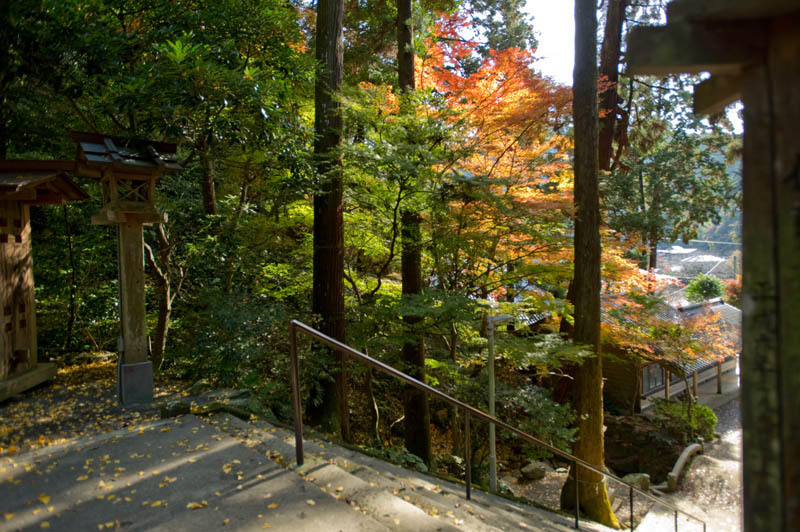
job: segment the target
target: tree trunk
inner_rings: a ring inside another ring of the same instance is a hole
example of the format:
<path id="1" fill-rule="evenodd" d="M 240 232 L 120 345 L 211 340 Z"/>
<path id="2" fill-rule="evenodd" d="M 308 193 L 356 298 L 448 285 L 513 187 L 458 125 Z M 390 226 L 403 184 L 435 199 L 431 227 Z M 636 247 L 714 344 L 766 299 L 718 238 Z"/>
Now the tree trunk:
<path id="1" fill-rule="evenodd" d="M 218 214 L 215 189 L 214 174 L 213 164 L 209 155 L 207 146 L 204 146 L 201 154 L 202 168 L 202 189 L 204 210 L 206 214 L 213 215 Z"/>
<path id="2" fill-rule="evenodd" d="M 66 333 L 62 351 L 68 352 L 72 350 L 72 339 L 77 312 L 76 301 L 77 284 L 76 277 L 76 269 L 71 230 L 68 213 L 68 207 L 66 203 L 63 206 L 63 214 L 65 226 L 65 232 L 67 241 L 68 259 L 70 267 L 69 311 L 69 315 Z"/>
<path id="3" fill-rule="evenodd" d="M 430 467 L 432 461 L 430 419 L 428 399 L 424 393 L 410 386 L 405 386 L 403 391 L 405 423 L 405 441 L 408 451 L 418 456 Z M 421 250 L 421 216 L 415 211 L 404 210 L 401 214 L 401 234 L 402 246 L 401 263 L 402 291 L 403 295 L 419 295 L 422 291 Z M 399 0 L 397 4 L 398 70 L 398 81 L 402 93 L 408 93 L 415 90 L 412 14 L 411 0 Z M 425 382 L 425 363 L 424 338 L 414 326 L 421 321 L 421 317 L 403 316 L 406 339 L 403 346 L 403 359 L 408 368 L 408 373 L 420 381 Z M 405 106 L 400 112 L 414 112 L 409 106 Z"/>
<path id="4" fill-rule="evenodd" d="M 314 196 L 314 229 L 312 312 L 318 320 L 317 324 L 322 333 L 345 342 L 344 299 L 343 226 L 343 204 L 342 161 L 338 151 L 341 144 L 343 119 L 341 106 L 335 97 L 342 85 L 343 51 L 343 0 L 319 0 L 317 5 L 316 60 L 322 67 L 315 82 L 315 137 L 314 150 L 320 182 L 320 192 Z M 327 366 L 334 379 L 323 378 L 319 384 L 320 396 L 315 398 L 310 409 L 311 420 L 326 431 L 339 434 L 346 440 L 350 439 L 346 389 L 347 385 L 346 366 L 343 354 L 338 351 L 332 355 L 328 349 L 323 349 L 324 355 L 329 361 Z"/>
<path id="5" fill-rule="evenodd" d="M 612 146 L 615 135 L 616 120 L 619 97 L 617 88 L 619 73 L 620 49 L 625 12 L 629 0 L 608 0 L 606 23 L 604 31 L 604 37 L 601 52 L 600 75 L 608 85 L 600 94 L 600 102 L 601 126 L 599 136 L 599 170 L 610 171 L 612 166 L 613 152 Z"/>
<path id="6" fill-rule="evenodd" d="M 600 254 L 598 177 L 599 171 L 598 148 L 598 123 L 596 46 L 595 42 L 597 25 L 594 0 L 575 0 L 576 38 L 573 95 L 573 110 L 575 129 L 575 231 L 574 242 L 575 342 L 590 346 L 596 355 L 586 360 L 575 372 L 574 407 L 578 415 L 578 437 L 573 451 L 576 456 L 602 469 L 604 464 L 602 373 L 602 361 L 599 351 L 600 327 Z M 602 476 L 584 469 L 577 471 L 573 467 L 561 493 L 561 505 L 563 509 L 575 508 L 575 476 L 578 474 L 580 506 L 590 518 L 613 528 L 621 528 L 613 513 Z"/>
<path id="7" fill-rule="evenodd" d="M 420 457 L 429 466 L 432 460 L 430 422 L 430 414 L 427 396 L 422 392 L 410 386 L 405 386 L 403 393 L 405 421 L 405 440 L 408 451 Z M 417 212 L 404 211 L 401 217 L 402 225 L 401 235 L 402 249 L 401 265 L 402 271 L 402 292 L 404 296 L 420 294 L 422 289 L 420 216 Z M 425 361 L 424 342 L 423 336 L 414 327 L 423 319 L 417 316 L 404 316 L 405 336 L 402 353 L 408 372 L 411 376 L 423 382 L 425 381 L 424 365 Z"/>
<path id="8" fill-rule="evenodd" d="M 649 255 L 648 270 L 653 271 L 657 268 L 657 250 L 658 240 L 649 242 Z"/>
<path id="9" fill-rule="evenodd" d="M 145 256 L 156 278 L 158 287 L 158 315 L 156 328 L 153 334 L 153 341 L 151 358 L 154 369 L 158 369 L 162 366 L 170 325 L 171 314 L 174 300 L 180 292 L 186 273 L 185 268 L 177 267 L 178 275 L 177 282 L 175 278 L 172 254 L 173 247 L 169 240 L 167 232 L 163 224 L 158 224 L 155 229 L 159 246 L 156 261 L 156 255 L 150 245 L 144 242 Z M 175 288 L 173 291 L 173 283 L 175 283 Z"/>
<path id="10" fill-rule="evenodd" d="M 167 341 L 172 308 L 171 288 L 169 282 L 159 282 L 159 292 L 158 315 L 156 327 L 153 336 L 154 338 L 151 357 L 153 368 L 157 370 L 161 368 Z"/>

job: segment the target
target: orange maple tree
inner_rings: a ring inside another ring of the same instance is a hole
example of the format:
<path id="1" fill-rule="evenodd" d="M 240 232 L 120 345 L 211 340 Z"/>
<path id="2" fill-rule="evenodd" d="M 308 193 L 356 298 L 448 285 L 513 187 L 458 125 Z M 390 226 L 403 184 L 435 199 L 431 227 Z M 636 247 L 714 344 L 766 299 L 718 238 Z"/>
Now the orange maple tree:
<path id="1" fill-rule="evenodd" d="M 442 17 L 436 27 L 435 38 L 427 43 L 427 53 L 419 57 L 417 64 L 418 86 L 440 96 L 463 124 L 462 157 L 446 172 L 448 182 L 440 199 L 442 209 L 437 217 L 433 239 L 437 247 L 434 258 L 437 275 L 447 290 L 470 287 L 481 297 L 500 297 L 517 281 L 568 267 L 571 254 L 569 250 L 572 176 L 569 155 L 571 142 L 566 133 L 571 91 L 536 72 L 533 52 L 514 48 L 490 52 L 473 73 L 459 67 L 464 58 L 475 56 L 478 43 L 465 38 L 470 21 L 463 13 Z"/>

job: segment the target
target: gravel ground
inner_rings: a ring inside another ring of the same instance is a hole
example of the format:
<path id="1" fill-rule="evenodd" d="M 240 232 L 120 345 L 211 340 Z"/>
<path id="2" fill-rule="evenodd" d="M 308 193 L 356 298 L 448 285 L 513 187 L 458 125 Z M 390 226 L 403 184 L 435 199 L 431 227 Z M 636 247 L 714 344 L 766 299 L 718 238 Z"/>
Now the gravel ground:
<path id="1" fill-rule="evenodd" d="M 704 509 L 708 517 L 710 530 L 716 532 L 739 532 L 741 527 L 742 490 L 741 479 L 741 456 L 742 436 L 740 410 L 740 402 L 737 398 L 717 410 L 718 420 L 717 432 L 721 435 L 720 439 L 707 446 L 704 454 L 694 459 L 676 497 L 687 498 Z"/>
<path id="2" fill-rule="evenodd" d="M 706 520 L 709 532 L 741 532 L 741 447 L 742 437 L 739 399 L 735 399 L 714 410 L 718 417 L 717 433 L 721 436 L 718 440 L 706 446 L 705 453 L 696 457 L 687 471 L 677 492 L 667 495 L 665 499 L 692 514 Z M 550 508 L 558 509 L 560 489 L 566 478 L 566 473 L 550 472 L 544 479 L 533 482 L 523 482 L 509 476 L 503 478 L 515 494 Z M 647 501 L 634 498 L 634 521 L 638 526 L 647 515 L 646 521 L 637 529 L 644 532 L 674 531 L 674 515 L 653 506 Z M 629 517 L 627 490 L 617 488 L 611 483 L 608 488 L 615 511 L 626 527 Z M 680 530 L 702 530 L 697 522 L 686 521 L 680 516 Z"/>
<path id="3" fill-rule="evenodd" d="M 677 492 L 667 495 L 665 499 L 685 511 L 706 521 L 707 525 L 707 532 L 740 532 L 742 499 L 741 486 L 741 452 L 742 436 L 740 410 L 740 399 L 735 399 L 715 409 L 718 417 L 717 431 L 721 437 L 713 443 L 707 445 L 703 455 L 697 455 L 689 466 Z M 674 516 L 670 513 L 654 507 L 637 530 L 644 532 L 674 531 Z M 686 520 L 680 517 L 680 530 L 689 532 L 703 530 L 699 523 Z"/>

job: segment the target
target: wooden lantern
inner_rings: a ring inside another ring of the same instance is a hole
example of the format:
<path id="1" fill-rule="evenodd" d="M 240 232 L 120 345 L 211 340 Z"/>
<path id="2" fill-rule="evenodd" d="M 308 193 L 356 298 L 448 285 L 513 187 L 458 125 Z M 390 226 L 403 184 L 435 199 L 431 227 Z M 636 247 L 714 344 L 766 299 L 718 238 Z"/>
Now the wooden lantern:
<path id="1" fill-rule="evenodd" d="M 93 224 L 117 226 L 119 245 L 119 275 L 121 334 L 119 344 L 118 391 L 121 404 L 129 404 L 151 402 L 153 393 L 152 364 L 148 359 L 149 345 L 146 323 L 143 236 L 143 225 L 163 222 L 166 218 L 155 205 L 155 184 L 164 174 L 181 170 L 176 161 L 176 148 L 174 144 L 118 138 L 84 133 L 73 133 L 72 137 L 78 144 L 76 171 L 79 175 L 99 179 L 103 189 L 102 207 L 92 219 Z"/>
<path id="2" fill-rule="evenodd" d="M 62 204 L 66 202 L 85 199 L 89 196 L 70 179 L 62 169 L 63 163 L 42 161 L 0 161 L 0 309 L 2 318 L 0 322 L 0 401 L 32 387 L 53 377 L 56 372 L 55 364 L 38 364 L 37 353 L 35 310 L 30 218 L 30 204 Z"/>

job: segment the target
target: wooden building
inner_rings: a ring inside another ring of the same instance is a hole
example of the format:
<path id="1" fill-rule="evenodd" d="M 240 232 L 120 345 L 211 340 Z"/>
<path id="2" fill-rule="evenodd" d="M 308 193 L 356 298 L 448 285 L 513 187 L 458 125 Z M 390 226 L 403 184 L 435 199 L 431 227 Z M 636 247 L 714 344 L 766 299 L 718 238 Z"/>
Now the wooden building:
<path id="1" fill-rule="evenodd" d="M 722 374 L 737 370 L 738 356 L 728 355 L 717 357 L 717 353 L 711 353 L 712 357 L 681 360 L 670 360 L 654 346 L 654 353 L 650 356 L 643 354 L 639 356 L 628 354 L 622 346 L 604 345 L 604 351 L 612 355 L 604 360 L 603 374 L 605 379 L 604 396 L 606 405 L 622 414 L 642 412 L 643 400 L 659 397 L 669 399 L 683 392 L 688 384 L 696 396 L 699 385 L 712 380 L 717 380 L 717 393 L 722 393 L 721 386 Z M 719 297 L 712 300 L 676 308 L 664 304 L 659 313 L 659 317 L 676 323 L 706 312 L 717 315 L 721 323 L 718 327 L 726 329 L 723 340 L 730 343 L 723 351 L 739 353 L 741 349 L 740 335 L 741 331 L 741 310 L 725 303 Z"/>
<path id="2" fill-rule="evenodd" d="M 3 313 L 0 328 L 0 401 L 33 387 L 53 377 L 56 371 L 55 364 L 37 362 L 37 349 L 31 228 L 30 223 L 30 206 L 40 204 L 62 204 L 66 202 L 86 199 L 88 195 L 61 170 L 59 163 L 51 164 L 46 161 L 0 161 L 0 309 Z"/>

